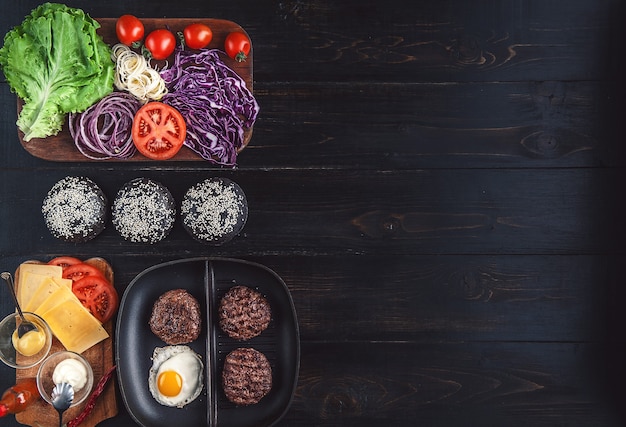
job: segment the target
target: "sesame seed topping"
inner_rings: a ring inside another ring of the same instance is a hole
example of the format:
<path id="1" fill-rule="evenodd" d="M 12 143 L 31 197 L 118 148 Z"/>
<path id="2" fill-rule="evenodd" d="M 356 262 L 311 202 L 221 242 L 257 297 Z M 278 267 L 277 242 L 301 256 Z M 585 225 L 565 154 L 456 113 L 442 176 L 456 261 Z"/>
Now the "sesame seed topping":
<path id="1" fill-rule="evenodd" d="M 106 198 L 100 188 L 88 178 L 82 177 L 66 177 L 55 184 L 48 193 L 42 204 L 42 211 L 46 225 L 54 237 L 71 241 L 86 241 L 92 239 L 105 228 L 106 210 Z"/>
<path id="2" fill-rule="evenodd" d="M 210 178 L 190 188 L 185 195 L 181 205 L 181 213 L 183 224 L 193 236 L 199 240 L 211 242 L 219 240 L 228 234 L 233 236 L 241 230 L 247 218 L 247 201 L 241 188 L 235 183 L 226 179 L 214 179 Z"/>
<path id="3" fill-rule="evenodd" d="M 112 213 L 112 221 L 119 234 L 125 239 L 133 242 L 144 243 L 155 243 L 165 238 L 172 229 L 176 215 L 175 202 L 169 190 L 160 183 L 144 178 L 138 178 L 127 183 L 119 190 L 113 204 Z"/>

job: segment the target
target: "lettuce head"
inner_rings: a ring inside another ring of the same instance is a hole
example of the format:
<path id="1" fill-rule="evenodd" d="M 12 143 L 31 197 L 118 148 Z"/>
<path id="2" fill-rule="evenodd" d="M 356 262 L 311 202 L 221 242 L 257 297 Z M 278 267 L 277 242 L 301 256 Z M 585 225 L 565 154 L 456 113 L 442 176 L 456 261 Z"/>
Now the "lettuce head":
<path id="1" fill-rule="evenodd" d="M 110 48 L 95 31 L 101 26 L 81 10 L 55 3 L 44 3 L 32 11 L 21 24 L 8 32 L 0 49 L 0 66 L 11 89 L 24 103 L 16 124 L 24 134 L 24 141 L 58 134 L 64 124 L 66 115 L 71 112 L 81 112 L 113 91 L 115 65 L 112 60 Z"/>

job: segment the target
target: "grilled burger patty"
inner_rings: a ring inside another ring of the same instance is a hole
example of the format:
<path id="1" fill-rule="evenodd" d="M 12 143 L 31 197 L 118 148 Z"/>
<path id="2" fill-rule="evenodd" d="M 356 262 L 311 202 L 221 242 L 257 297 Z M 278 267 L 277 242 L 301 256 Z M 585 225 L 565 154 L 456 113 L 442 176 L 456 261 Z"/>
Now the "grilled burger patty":
<path id="1" fill-rule="evenodd" d="M 201 312 L 199 303 L 193 296 L 183 289 L 175 289 L 166 292 L 160 296 L 154 304 L 149 322 L 149 326 L 153 333 L 166 343 L 170 345 L 186 344 L 193 341 L 198 338 L 201 330 Z"/>
<path id="2" fill-rule="evenodd" d="M 268 360 L 264 354 L 253 348 L 239 348 L 232 351 L 226 356 L 222 373 L 222 383 L 223 389 L 228 399 L 232 402 L 238 405 L 249 405 L 257 403 L 271 390 L 272 384 L 272 370 Z"/>
<path id="3" fill-rule="evenodd" d="M 219 317 L 219 324 L 222 330 L 232 338 L 238 340 L 247 340 L 259 335 L 268 327 L 271 317 L 271 309 L 267 300 L 258 292 L 246 286 L 238 285 L 228 290 L 220 302 L 218 311 Z"/>

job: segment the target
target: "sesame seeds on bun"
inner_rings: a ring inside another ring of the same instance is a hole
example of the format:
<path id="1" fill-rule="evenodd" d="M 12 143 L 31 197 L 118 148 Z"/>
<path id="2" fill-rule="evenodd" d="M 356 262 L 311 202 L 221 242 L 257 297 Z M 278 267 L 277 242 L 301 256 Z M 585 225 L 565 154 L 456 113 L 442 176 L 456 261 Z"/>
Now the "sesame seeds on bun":
<path id="1" fill-rule="evenodd" d="M 181 204 L 181 215 L 183 226 L 193 238 L 201 242 L 217 245 L 223 244 L 237 235 L 243 228 L 246 222 L 248 214 L 248 208 L 246 196 L 240 186 L 228 178 L 209 178 L 191 187 L 187 191 Z"/>
<path id="2" fill-rule="evenodd" d="M 54 237 L 70 242 L 85 242 L 94 238 L 104 230 L 107 217 L 107 199 L 100 187 L 87 177 L 68 176 L 57 182 L 48 192 L 42 203 L 42 212 L 46 226 Z"/>
<path id="3" fill-rule="evenodd" d="M 176 216 L 176 206 L 175 201 L 169 190 L 161 183 L 145 178 L 137 178 L 126 183 L 118 192 L 112 205 L 112 221 L 115 228 L 124 239 L 132 242 L 153 244 L 159 242 L 167 236 L 173 227 Z"/>

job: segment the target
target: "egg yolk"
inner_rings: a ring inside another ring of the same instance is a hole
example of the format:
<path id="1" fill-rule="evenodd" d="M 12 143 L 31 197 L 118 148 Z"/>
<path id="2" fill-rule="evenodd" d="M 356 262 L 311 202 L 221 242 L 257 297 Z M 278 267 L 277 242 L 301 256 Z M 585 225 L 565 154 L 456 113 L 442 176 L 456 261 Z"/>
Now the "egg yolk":
<path id="1" fill-rule="evenodd" d="M 182 388 L 182 378 L 177 372 L 173 371 L 164 371 L 158 376 L 157 385 L 160 393 L 165 396 L 171 397 L 175 396 L 179 394 Z"/>
<path id="2" fill-rule="evenodd" d="M 39 352 L 44 346 L 46 341 L 46 337 L 44 333 L 40 331 L 30 331 L 28 332 L 20 338 L 18 338 L 17 329 L 12 336 L 12 343 L 14 347 L 18 352 L 24 356 L 32 356 Z"/>

